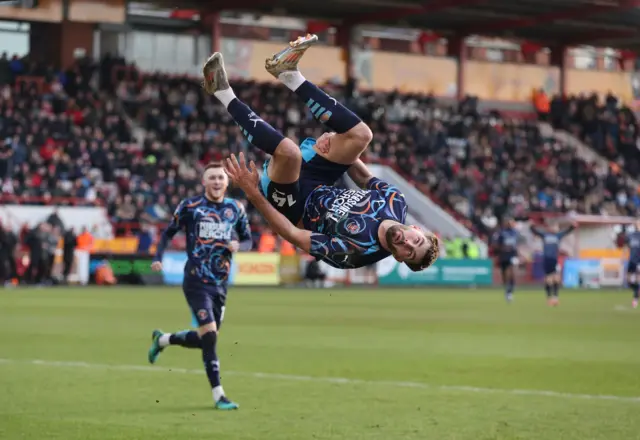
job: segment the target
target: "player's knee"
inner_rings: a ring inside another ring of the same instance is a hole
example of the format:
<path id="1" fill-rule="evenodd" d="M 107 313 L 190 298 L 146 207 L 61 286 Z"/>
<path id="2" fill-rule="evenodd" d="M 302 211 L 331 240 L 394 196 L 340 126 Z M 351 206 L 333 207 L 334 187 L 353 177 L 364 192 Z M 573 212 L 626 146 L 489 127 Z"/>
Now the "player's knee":
<path id="1" fill-rule="evenodd" d="M 201 335 L 201 345 L 203 360 L 207 363 L 212 362 L 214 369 L 219 368 L 219 364 L 216 353 L 217 335 L 215 331 L 210 331 Z"/>
<path id="2" fill-rule="evenodd" d="M 213 346 L 215 346 L 217 338 L 217 333 L 214 331 L 209 331 L 200 335 L 200 340 L 201 338 L 203 348 L 205 347 L 209 348 Z"/>
<path id="3" fill-rule="evenodd" d="M 371 130 L 367 124 L 362 122 L 357 125 L 349 132 L 349 136 L 357 145 L 361 145 L 363 150 L 369 145 L 373 138 L 373 134 Z"/>
<path id="4" fill-rule="evenodd" d="M 299 146 L 289 138 L 284 138 L 280 143 L 275 151 L 274 156 L 280 160 L 286 162 L 286 167 L 293 167 L 298 170 L 301 165 L 302 160 L 302 156 L 301 151 Z"/>
<path id="5" fill-rule="evenodd" d="M 217 332 L 217 326 L 215 322 L 214 322 L 207 324 L 203 325 L 198 328 L 198 335 L 199 335 L 202 340 L 203 336 L 209 333 L 213 333 L 216 334 Z"/>

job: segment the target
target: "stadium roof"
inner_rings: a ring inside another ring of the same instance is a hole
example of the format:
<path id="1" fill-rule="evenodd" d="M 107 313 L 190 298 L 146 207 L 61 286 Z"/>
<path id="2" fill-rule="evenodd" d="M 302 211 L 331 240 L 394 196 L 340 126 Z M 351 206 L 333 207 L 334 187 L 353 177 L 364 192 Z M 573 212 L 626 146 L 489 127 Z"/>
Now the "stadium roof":
<path id="1" fill-rule="evenodd" d="M 640 48 L 640 0 L 319 0 L 235 0 L 231 2 L 216 0 L 182 0 L 179 8 L 206 11 L 234 10 L 255 12 L 271 15 L 290 16 L 327 21 L 333 25 L 344 23 L 353 24 L 383 24 L 432 30 L 444 36 L 461 35 L 480 35 L 529 40 L 552 46 L 560 44 L 573 45 L 585 44 L 635 50 Z M 175 8 L 175 1 L 163 0 L 147 0 L 151 3 Z"/>

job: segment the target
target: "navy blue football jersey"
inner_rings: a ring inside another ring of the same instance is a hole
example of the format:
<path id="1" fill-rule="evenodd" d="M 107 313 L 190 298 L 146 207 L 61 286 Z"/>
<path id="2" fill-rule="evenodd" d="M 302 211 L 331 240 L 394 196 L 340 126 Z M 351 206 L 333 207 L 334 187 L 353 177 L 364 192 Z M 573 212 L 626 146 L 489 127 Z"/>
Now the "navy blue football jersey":
<path id="1" fill-rule="evenodd" d="M 165 247 L 178 231 L 183 230 L 186 234 L 186 243 L 188 260 L 185 266 L 185 278 L 211 284 L 226 285 L 230 271 L 232 255 L 230 248 L 230 242 L 236 240 L 240 242 L 240 250 L 249 250 L 251 246 L 251 232 L 247 216 L 244 207 L 237 201 L 226 197 L 222 202 L 212 202 L 203 195 L 183 200 L 176 209 L 172 221 L 165 231 L 159 244 L 155 260 L 161 261 Z"/>
<path id="2" fill-rule="evenodd" d="M 640 263 L 640 231 L 637 231 L 626 234 L 625 241 L 626 246 L 628 246 L 629 250 L 629 261 L 636 263 Z"/>
<path id="3" fill-rule="evenodd" d="M 510 228 L 505 228 L 498 231 L 493 239 L 498 246 L 499 258 L 504 261 L 510 260 L 518 255 L 517 247 L 520 240 L 520 236 L 517 230 Z"/>
<path id="4" fill-rule="evenodd" d="M 342 189 L 331 186 L 321 186 L 312 191 L 306 200 L 303 220 L 304 228 L 312 232 L 310 254 L 334 267 L 343 269 L 363 267 L 374 263 L 387 257 L 392 254 L 382 247 L 378 238 L 378 230 L 383 220 L 393 220 L 403 224 L 406 222 L 407 206 L 403 195 L 398 189 L 379 179 L 373 177 L 367 185 L 367 189 L 361 190 Z"/>
<path id="5" fill-rule="evenodd" d="M 572 226 L 558 233 L 541 230 L 536 227 L 532 227 L 531 229 L 534 234 L 542 239 L 543 243 L 543 257 L 551 259 L 558 259 L 560 251 L 560 243 L 564 237 L 573 231 L 574 227 Z"/>

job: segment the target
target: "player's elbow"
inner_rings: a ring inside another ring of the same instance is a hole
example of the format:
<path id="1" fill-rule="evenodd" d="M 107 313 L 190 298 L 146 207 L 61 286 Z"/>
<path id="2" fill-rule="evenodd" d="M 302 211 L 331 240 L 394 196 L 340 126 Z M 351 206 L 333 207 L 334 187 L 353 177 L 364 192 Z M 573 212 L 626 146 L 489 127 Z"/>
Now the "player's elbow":
<path id="1" fill-rule="evenodd" d="M 357 186 L 361 188 L 365 188 L 373 176 L 369 173 L 363 172 L 353 172 L 355 173 L 350 173 L 349 175 Z"/>
<path id="2" fill-rule="evenodd" d="M 307 231 L 297 228 L 293 228 L 288 232 L 287 236 L 283 236 L 283 238 L 291 243 L 296 247 L 306 252 L 310 252 L 311 245 L 311 241 L 310 239 L 311 233 Z"/>

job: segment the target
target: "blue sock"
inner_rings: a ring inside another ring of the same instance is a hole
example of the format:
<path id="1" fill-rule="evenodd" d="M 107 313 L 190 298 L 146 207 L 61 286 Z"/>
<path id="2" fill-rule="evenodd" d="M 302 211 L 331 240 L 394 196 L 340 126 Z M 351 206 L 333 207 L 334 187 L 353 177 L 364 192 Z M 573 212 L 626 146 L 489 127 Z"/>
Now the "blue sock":
<path id="1" fill-rule="evenodd" d="M 196 331 L 191 331 L 185 330 L 170 335 L 169 340 L 169 345 L 178 345 L 187 348 L 202 348 L 202 343 L 200 338 Z"/>
<path id="2" fill-rule="evenodd" d="M 560 287 L 559 283 L 554 283 L 553 288 L 553 296 L 555 296 L 557 298 L 559 295 L 559 287 Z"/>
<path id="3" fill-rule="evenodd" d="M 337 133 L 346 133 L 361 122 L 360 118 L 336 100 L 328 95 L 315 85 L 309 81 L 305 80 L 294 92 L 304 100 L 306 105 L 311 111 L 315 119 L 325 124 L 333 131 Z"/>
<path id="4" fill-rule="evenodd" d="M 546 283 L 545 282 L 545 287 L 546 295 L 548 298 L 551 297 L 551 292 L 552 286 L 550 284 Z"/>
<path id="5" fill-rule="evenodd" d="M 220 367 L 216 352 L 217 334 L 214 332 L 208 332 L 201 337 L 202 343 L 202 356 L 205 369 L 208 379 L 212 389 L 221 385 L 220 374 Z"/>
<path id="6" fill-rule="evenodd" d="M 245 104 L 236 97 L 228 105 L 227 110 L 241 129 L 247 141 L 267 154 L 273 155 L 276 149 L 285 137 L 262 119 Z"/>

